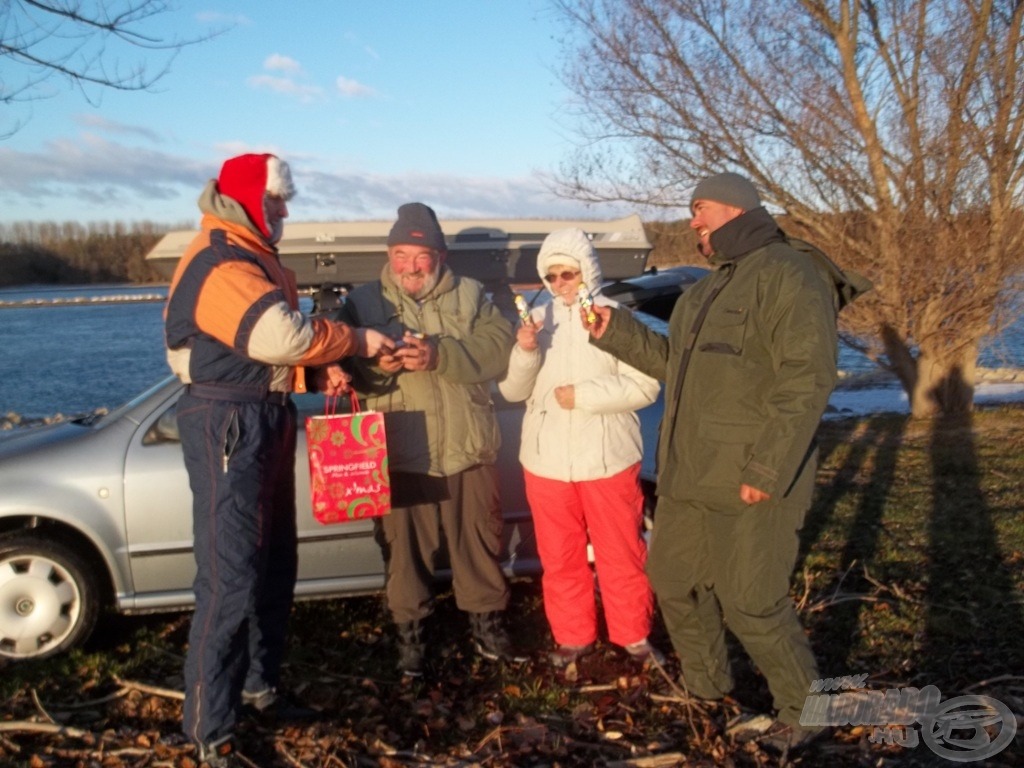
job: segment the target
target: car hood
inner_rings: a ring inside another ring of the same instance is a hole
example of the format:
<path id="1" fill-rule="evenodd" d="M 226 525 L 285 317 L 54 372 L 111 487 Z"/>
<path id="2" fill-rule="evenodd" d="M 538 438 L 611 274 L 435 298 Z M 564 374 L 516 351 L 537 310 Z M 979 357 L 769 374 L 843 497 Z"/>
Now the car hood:
<path id="1" fill-rule="evenodd" d="M 40 426 L 19 428 L 0 434 L 0 462 L 14 455 L 21 457 L 28 453 L 40 450 L 47 450 L 88 434 L 92 431 L 92 427 L 77 421 L 69 421 Z"/>

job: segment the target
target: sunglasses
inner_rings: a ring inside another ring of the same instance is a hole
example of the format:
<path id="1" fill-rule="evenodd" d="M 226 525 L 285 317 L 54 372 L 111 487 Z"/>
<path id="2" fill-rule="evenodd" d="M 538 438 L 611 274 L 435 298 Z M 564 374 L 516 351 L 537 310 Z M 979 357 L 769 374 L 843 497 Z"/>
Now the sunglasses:
<path id="1" fill-rule="evenodd" d="M 551 283 L 560 278 L 563 281 L 569 281 L 580 275 L 580 271 L 564 271 L 557 274 L 546 274 L 543 278 L 544 282 Z"/>

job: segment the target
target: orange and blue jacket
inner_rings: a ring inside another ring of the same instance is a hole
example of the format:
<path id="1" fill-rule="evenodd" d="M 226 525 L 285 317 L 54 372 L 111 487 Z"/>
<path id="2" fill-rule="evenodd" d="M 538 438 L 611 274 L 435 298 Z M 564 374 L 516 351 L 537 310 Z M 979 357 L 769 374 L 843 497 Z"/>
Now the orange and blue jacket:
<path id="1" fill-rule="evenodd" d="M 215 384 L 259 395 L 274 392 L 306 391 L 304 366 L 317 366 L 335 362 L 356 352 L 357 341 L 351 326 L 323 319 L 312 319 L 299 312 L 297 287 L 294 273 L 281 265 L 275 249 L 247 225 L 206 213 L 202 220 L 202 229 L 184 253 L 173 276 L 165 312 L 165 331 L 168 361 L 173 371 L 184 383 Z"/>

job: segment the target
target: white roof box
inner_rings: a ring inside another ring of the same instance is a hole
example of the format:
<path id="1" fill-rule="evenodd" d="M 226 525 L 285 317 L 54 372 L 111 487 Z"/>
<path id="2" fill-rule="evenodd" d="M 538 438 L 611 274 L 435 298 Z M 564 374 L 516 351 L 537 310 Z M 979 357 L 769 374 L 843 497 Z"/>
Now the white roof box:
<path id="1" fill-rule="evenodd" d="M 534 284 L 539 282 L 536 266 L 536 256 L 542 241 L 551 231 L 577 226 L 586 232 L 594 244 L 605 279 L 622 279 L 643 273 L 652 246 L 646 237 L 640 216 L 633 214 L 616 220 L 518 219 L 439 220 L 448 245 L 448 264 L 456 273 L 473 277 L 487 284 L 504 283 Z M 350 221 L 319 223 L 286 223 L 278 248 L 282 262 L 295 272 L 300 287 L 311 288 L 327 283 L 352 286 L 378 279 L 386 258 L 386 239 L 393 221 Z M 161 239 L 146 257 L 169 280 L 178 260 L 198 231 L 171 231 Z"/>

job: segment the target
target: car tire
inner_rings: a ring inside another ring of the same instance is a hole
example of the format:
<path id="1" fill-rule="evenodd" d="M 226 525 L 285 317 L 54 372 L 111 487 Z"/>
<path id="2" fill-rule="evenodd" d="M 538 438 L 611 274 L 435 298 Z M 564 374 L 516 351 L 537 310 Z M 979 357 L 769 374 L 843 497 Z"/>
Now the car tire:
<path id="1" fill-rule="evenodd" d="M 96 576 L 85 559 L 76 553 L 65 543 L 31 534 L 23 534 L 0 540 L 0 658 L 21 660 L 45 658 L 64 651 L 85 640 L 94 628 L 100 608 L 100 591 Z"/>

